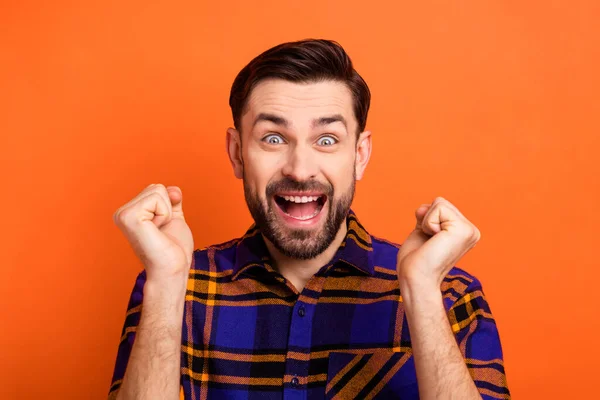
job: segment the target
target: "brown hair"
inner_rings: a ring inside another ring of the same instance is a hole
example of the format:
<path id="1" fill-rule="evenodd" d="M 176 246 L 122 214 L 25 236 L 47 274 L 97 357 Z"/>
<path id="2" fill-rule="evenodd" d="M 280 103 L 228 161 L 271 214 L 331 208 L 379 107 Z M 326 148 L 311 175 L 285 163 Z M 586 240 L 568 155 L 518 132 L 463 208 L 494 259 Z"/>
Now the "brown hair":
<path id="1" fill-rule="evenodd" d="M 351 60 L 345 51 L 337 42 L 323 39 L 306 39 L 298 41 L 282 43 L 265 51 L 253 59 L 240 71 L 235 79 L 231 88 L 229 102 L 231 108 L 235 128 L 239 131 L 241 127 L 241 117 L 252 89 L 262 80 L 269 78 L 278 78 L 293 82 L 316 82 L 326 80 L 333 80 L 345 83 L 351 91 L 353 98 L 353 108 L 358 124 L 358 130 L 357 135 L 365 129 L 370 102 L 370 91 L 366 83 L 354 68 Z"/>

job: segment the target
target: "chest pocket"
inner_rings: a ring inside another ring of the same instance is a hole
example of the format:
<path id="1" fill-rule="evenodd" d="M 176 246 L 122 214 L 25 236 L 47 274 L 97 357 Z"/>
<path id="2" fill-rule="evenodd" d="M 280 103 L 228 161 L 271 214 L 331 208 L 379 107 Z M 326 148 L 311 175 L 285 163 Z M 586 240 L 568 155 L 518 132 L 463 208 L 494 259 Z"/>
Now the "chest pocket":
<path id="1" fill-rule="evenodd" d="M 326 390 L 326 399 L 366 399 L 381 398 L 418 399 L 418 389 L 412 353 L 403 351 L 395 352 L 388 350 L 382 350 L 369 353 L 357 354 L 346 352 L 329 352 Z"/>

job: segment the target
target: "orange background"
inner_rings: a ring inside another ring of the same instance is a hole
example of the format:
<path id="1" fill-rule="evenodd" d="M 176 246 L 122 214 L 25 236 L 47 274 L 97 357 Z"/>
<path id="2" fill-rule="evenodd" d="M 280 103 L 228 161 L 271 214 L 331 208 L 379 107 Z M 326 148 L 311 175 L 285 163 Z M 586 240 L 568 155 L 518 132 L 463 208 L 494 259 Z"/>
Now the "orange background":
<path id="1" fill-rule="evenodd" d="M 152 182 L 182 187 L 184 206 L 198 248 L 242 235 L 251 222 L 244 200 L 241 181 L 235 180 L 225 153 L 225 129 L 232 124 L 227 95 L 235 75 L 253 56 L 278 43 L 310 37 L 335 39 L 345 47 L 372 90 L 373 99 L 367 127 L 373 131 L 374 151 L 364 180 L 358 183 L 354 209 L 370 233 L 402 243 L 414 225 L 414 209 L 440 195 L 453 203 L 482 231 L 482 241 L 457 264 L 481 279 L 502 339 L 508 383 L 515 399 L 583 398 L 595 391 L 598 368 L 598 266 L 600 111 L 600 35 L 598 2 L 490 2 L 258 1 L 169 1 L 3 2 L 0 6 L 0 112 L 2 193 L 2 240 L 0 390 L 1 399 L 104 399 L 107 394 L 129 295 L 141 264 L 112 220 L 112 213 Z"/>

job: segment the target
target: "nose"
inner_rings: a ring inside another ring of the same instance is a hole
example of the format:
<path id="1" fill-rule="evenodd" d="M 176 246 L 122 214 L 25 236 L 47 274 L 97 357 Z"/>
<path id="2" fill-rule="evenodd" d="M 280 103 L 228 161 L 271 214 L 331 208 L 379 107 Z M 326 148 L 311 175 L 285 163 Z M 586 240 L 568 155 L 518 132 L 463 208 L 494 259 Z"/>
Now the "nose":
<path id="1" fill-rule="evenodd" d="M 301 145 L 297 145 L 290 149 L 287 154 L 287 158 L 282 170 L 283 175 L 297 181 L 307 181 L 315 178 L 318 171 L 317 163 L 313 156 L 311 149 Z"/>

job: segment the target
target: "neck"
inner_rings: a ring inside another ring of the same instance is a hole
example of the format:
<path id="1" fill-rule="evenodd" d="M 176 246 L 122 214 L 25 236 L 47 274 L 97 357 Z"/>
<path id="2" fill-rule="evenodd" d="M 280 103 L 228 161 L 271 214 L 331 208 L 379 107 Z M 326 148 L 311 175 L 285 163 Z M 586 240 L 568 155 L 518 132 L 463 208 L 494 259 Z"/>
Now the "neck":
<path id="1" fill-rule="evenodd" d="M 300 293 L 308 281 L 316 273 L 328 262 L 332 259 L 345 237 L 347 232 L 347 223 L 345 219 L 342 223 L 334 239 L 327 249 L 314 258 L 306 260 L 295 259 L 286 256 L 276 249 L 274 245 L 267 239 L 263 235 L 263 238 L 275 265 L 274 266 L 294 287 Z"/>

